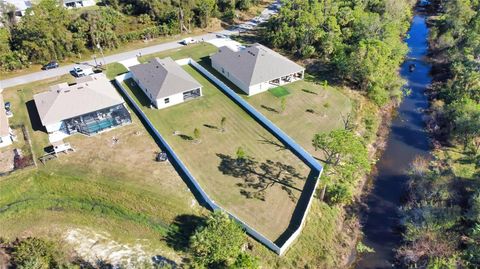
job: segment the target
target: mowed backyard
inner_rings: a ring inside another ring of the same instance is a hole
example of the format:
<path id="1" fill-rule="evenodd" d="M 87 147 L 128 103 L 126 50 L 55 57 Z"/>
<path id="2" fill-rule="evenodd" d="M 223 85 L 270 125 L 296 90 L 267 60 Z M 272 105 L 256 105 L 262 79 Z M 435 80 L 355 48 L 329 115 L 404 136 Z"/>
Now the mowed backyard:
<path id="1" fill-rule="evenodd" d="M 281 86 L 284 89 L 273 89 L 250 97 L 246 97 L 246 100 L 314 156 L 321 158 L 320 152 L 316 152 L 312 144 L 313 136 L 317 133 L 328 132 L 335 129 L 343 128 L 343 121 L 347 119 L 349 114 L 352 110 L 352 100 L 341 92 L 336 88 L 321 85 L 312 81 L 308 79 Z M 286 100 L 282 109 L 282 98 Z"/>
<path id="2" fill-rule="evenodd" d="M 206 211 L 196 204 L 195 199 L 171 164 L 155 162 L 155 156 L 160 149 L 136 116 L 131 113 L 133 123 L 92 137 L 75 135 L 65 140 L 75 148 L 76 152 L 68 154 L 60 154 L 59 158 L 49 161 L 43 166 L 40 162 L 37 168 L 28 168 L 0 178 L 0 235 L 12 238 L 31 235 L 52 237 L 61 239 L 64 233 L 70 229 L 87 227 L 99 232 L 107 232 L 121 243 L 132 243 L 146 239 L 143 243 L 160 255 L 174 259 L 178 259 L 167 240 L 159 240 L 168 234 L 172 225 L 181 219 L 197 218 Z M 70 76 L 63 77 L 7 89 L 3 93 L 5 101 L 11 101 L 14 114 L 10 124 L 25 124 L 30 134 L 36 159 L 44 153 L 44 148 L 49 145 L 47 134 L 42 130 L 32 102 L 33 94 L 47 90 L 49 85 L 57 84 L 64 81 L 73 82 Z"/>
<path id="3" fill-rule="evenodd" d="M 350 97 L 342 93 L 339 87 L 334 87 L 325 85 L 321 82 L 317 81 L 315 77 L 307 73 L 304 80 L 297 81 L 268 91 L 251 96 L 247 96 L 244 92 L 212 67 L 209 57 L 202 57 L 198 62 L 205 68 L 247 101 L 305 149 L 317 158 L 322 159 L 320 152 L 316 152 L 312 144 L 313 137 L 316 133 L 329 132 L 335 129 L 344 127 L 344 122 L 353 110 L 354 103 Z M 352 113 L 350 121 L 355 121 L 355 117 Z M 285 99 L 283 107 L 282 106 L 282 99 Z"/>
<path id="4" fill-rule="evenodd" d="M 127 80 L 124 84 L 130 93 L 142 107 L 144 111 L 159 131 L 165 138 L 211 198 L 217 203 L 240 218 L 270 239 L 274 241 L 287 229 L 294 209 L 310 170 L 301 160 L 288 150 L 271 134 L 190 65 L 185 68 L 203 87 L 203 97 L 161 110 L 149 108 L 149 102 L 133 80 Z M 237 160 L 237 151 L 240 146 L 250 158 L 244 161 Z M 222 117 L 226 118 L 223 131 L 221 121 Z M 199 129 L 196 136 L 194 129 Z"/>

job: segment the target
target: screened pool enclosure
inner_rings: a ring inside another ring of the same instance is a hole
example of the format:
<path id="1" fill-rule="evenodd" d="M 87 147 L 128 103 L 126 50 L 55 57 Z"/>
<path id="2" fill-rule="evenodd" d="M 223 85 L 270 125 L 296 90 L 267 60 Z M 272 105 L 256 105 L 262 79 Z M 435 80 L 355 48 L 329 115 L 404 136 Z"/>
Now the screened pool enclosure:
<path id="1" fill-rule="evenodd" d="M 87 135 L 93 135 L 101 132 L 105 130 L 126 124 L 131 123 L 131 118 L 129 113 L 124 105 L 120 104 L 115 106 L 99 110 L 76 117 L 65 120 L 62 123 L 61 131 L 62 131 L 70 135 L 77 133 L 81 133 Z"/>

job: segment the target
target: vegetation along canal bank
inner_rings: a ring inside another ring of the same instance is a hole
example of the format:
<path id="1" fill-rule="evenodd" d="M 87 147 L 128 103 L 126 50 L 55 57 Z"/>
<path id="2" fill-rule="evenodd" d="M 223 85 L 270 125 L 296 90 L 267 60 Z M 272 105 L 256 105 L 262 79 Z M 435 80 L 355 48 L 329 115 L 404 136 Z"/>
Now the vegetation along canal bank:
<path id="1" fill-rule="evenodd" d="M 410 50 L 408 56 L 401 69 L 401 76 L 407 80 L 408 93 L 397 110 L 397 114 L 391 125 L 391 131 L 386 143 L 386 147 L 376 166 L 376 172 L 371 193 L 366 197 L 367 211 L 363 223 L 364 243 L 375 251 L 364 255 L 357 264 L 356 268 L 391 268 L 395 254 L 394 249 L 400 244 L 402 237 L 399 231 L 399 211 L 408 178 L 407 171 L 415 158 L 428 156 L 430 146 L 424 122 L 424 111 L 428 106 L 428 101 L 424 91 L 431 82 L 430 73 L 431 67 L 425 57 L 428 52 L 428 31 L 425 14 L 420 13 L 424 8 L 418 8 L 406 40 Z"/>

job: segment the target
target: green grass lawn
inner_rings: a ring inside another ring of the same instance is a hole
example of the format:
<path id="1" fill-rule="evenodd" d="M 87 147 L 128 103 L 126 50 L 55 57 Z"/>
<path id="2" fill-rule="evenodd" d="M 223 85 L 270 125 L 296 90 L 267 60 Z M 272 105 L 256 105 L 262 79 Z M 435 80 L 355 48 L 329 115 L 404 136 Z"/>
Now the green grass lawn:
<path id="1" fill-rule="evenodd" d="M 121 64 L 119 63 L 112 63 L 107 65 L 107 70 L 106 68 L 105 75 L 106 75 L 108 79 L 112 80 L 113 79 L 117 76 L 124 73 L 128 72 L 127 68 Z"/>
<path id="2" fill-rule="evenodd" d="M 175 60 L 186 58 L 191 58 L 194 60 L 198 61 L 199 59 L 214 53 L 219 49 L 207 42 L 202 42 L 204 43 L 190 44 L 181 48 L 169 50 L 153 54 L 143 56 L 138 59 L 142 63 L 147 61 L 155 57 L 163 58 L 170 57 Z"/>
<path id="3" fill-rule="evenodd" d="M 66 230 L 87 227 L 99 232 L 109 232 L 118 242 L 131 243 L 146 239 L 151 248 L 160 250 L 159 254 L 176 258 L 171 245 L 164 240 L 170 230 L 172 224 L 177 222 L 177 217 L 194 218 L 207 212 L 197 205 L 193 196 L 173 167 L 168 163 L 158 163 L 153 160 L 159 148 L 136 116 L 132 114 L 133 123 L 92 137 L 76 135 L 66 139 L 77 151 L 73 153 L 63 154 L 57 159 L 47 162 L 45 166 L 41 164 L 35 169 L 20 170 L 6 177 L 0 177 L 0 235 L 9 238 L 28 235 L 55 237 L 60 238 Z M 25 124 L 31 134 L 34 150 L 37 157 L 44 153 L 44 147 L 49 145 L 48 137 L 45 132 L 35 129 L 36 124 L 31 122 L 27 106 L 32 99 L 33 94 L 47 90 L 49 85 L 72 81 L 71 76 L 67 75 L 62 77 L 7 89 L 3 93 L 5 101 L 11 101 L 14 115 L 11 119 L 12 124 Z M 113 143 L 112 137 L 118 139 L 118 143 Z"/>
<path id="4" fill-rule="evenodd" d="M 278 98 L 286 96 L 290 94 L 290 92 L 284 87 L 280 86 L 268 90 L 271 94 Z"/>
<path id="5" fill-rule="evenodd" d="M 290 151 L 284 149 L 282 144 L 215 86 L 190 66 L 184 67 L 203 87 L 203 97 L 161 110 L 149 109 L 146 97 L 131 79 L 125 82 L 130 92 L 143 107 L 144 111 L 207 192 L 216 202 L 242 219 L 272 240 L 276 240 L 288 225 L 298 198 L 310 169 Z M 254 165 L 244 165 L 236 161 L 236 150 L 240 146 L 258 163 Z M 220 122 L 222 117 L 226 117 L 225 133 L 220 130 Z M 200 132 L 200 142 L 196 142 L 193 134 L 196 127 Z M 172 135 L 177 131 L 182 135 Z"/>
<path id="6" fill-rule="evenodd" d="M 330 87 L 324 87 L 313 82 L 303 80 L 282 86 L 290 93 L 285 96 L 286 100 L 286 104 L 285 111 L 281 112 L 281 98 L 279 98 L 273 93 L 269 91 L 265 92 L 246 98 L 247 101 L 295 140 L 298 143 L 311 153 L 319 157 L 311 145 L 311 141 L 315 133 L 326 132 L 337 128 L 341 128 L 343 123 L 342 116 L 346 117 L 348 113 L 352 110 L 352 104 L 351 100 L 337 89 Z"/>

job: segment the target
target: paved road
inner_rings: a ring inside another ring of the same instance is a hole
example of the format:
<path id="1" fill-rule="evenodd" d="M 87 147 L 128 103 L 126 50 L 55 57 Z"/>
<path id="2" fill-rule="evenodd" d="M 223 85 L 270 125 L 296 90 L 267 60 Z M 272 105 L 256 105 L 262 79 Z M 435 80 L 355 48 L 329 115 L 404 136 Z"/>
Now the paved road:
<path id="1" fill-rule="evenodd" d="M 36 81 L 57 77 L 68 73 L 74 68 L 75 64 L 67 65 L 54 69 L 32 73 L 11 78 L 0 81 L 0 88 L 7 88 Z M 104 57 L 107 63 L 117 62 L 136 57 L 140 52 L 142 56 L 163 51 L 183 47 L 177 40 L 172 42 L 164 43 L 152 46 L 112 55 Z M 210 33 L 194 37 L 199 40 L 204 40 L 206 41 L 215 38 L 217 33 L 216 33 Z M 217 32 L 221 34 L 228 35 L 238 34 L 238 31 L 233 31 L 226 30 Z M 94 59 L 93 60 L 81 62 L 82 64 L 95 65 Z M 97 57 L 97 62 L 100 63 L 104 60 L 101 57 Z"/>
<path id="2" fill-rule="evenodd" d="M 74 68 L 75 64 L 63 66 L 58 68 L 46 71 L 41 71 L 11 78 L 3 80 L 0 80 L 0 89 L 30 83 L 36 81 L 57 77 L 68 73 Z M 140 49 L 136 49 L 131 51 L 111 55 L 105 57 L 105 62 L 108 63 L 117 62 L 136 57 L 141 53 L 141 55 L 146 55 L 172 49 L 183 47 L 178 41 L 171 41 L 173 42 L 164 43 Z M 241 28 L 246 24 L 250 25 L 248 29 L 251 29 L 257 25 L 253 18 L 252 20 L 244 24 L 242 24 L 232 30 L 225 30 L 213 33 L 210 33 L 194 37 L 194 39 L 207 41 L 216 38 L 216 34 L 222 34 L 228 36 L 235 35 L 242 31 L 246 30 Z M 261 14 L 258 18 L 261 18 L 263 21 L 268 20 L 269 17 L 276 13 L 276 10 L 267 8 Z M 94 59 L 93 60 L 81 62 L 82 64 L 95 65 Z M 97 57 L 97 62 L 99 63 L 103 61 L 102 57 Z M 272 5 L 279 5 L 279 1 L 275 1 Z"/>

